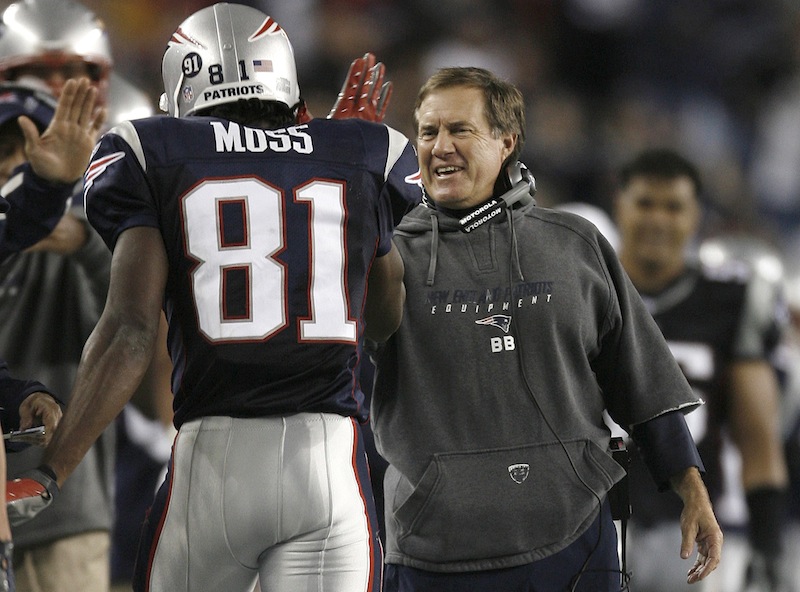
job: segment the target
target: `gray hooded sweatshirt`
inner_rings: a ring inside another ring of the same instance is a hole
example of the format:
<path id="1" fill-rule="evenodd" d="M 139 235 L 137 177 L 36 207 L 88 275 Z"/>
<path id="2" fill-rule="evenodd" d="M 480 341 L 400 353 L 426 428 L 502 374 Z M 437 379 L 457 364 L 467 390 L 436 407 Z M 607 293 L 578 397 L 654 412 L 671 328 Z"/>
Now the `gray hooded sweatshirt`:
<path id="1" fill-rule="evenodd" d="M 423 204 L 411 211 L 398 226 L 394 238 L 405 263 L 406 308 L 400 329 L 375 352 L 377 370 L 371 417 L 379 451 L 390 463 L 385 479 L 387 562 L 440 572 L 457 572 L 506 568 L 530 563 L 564 549 L 591 525 L 608 490 L 625 475 L 608 450 L 610 433 L 602 415 L 605 409 L 619 425 L 629 428 L 677 408 L 687 411 L 701 403 L 686 382 L 660 332 L 619 263 L 614 250 L 592 224 L 579 216 L 529 205 L 512 211 L 513 228 L 505 211 L 467 233 L 456 218 Z"/>

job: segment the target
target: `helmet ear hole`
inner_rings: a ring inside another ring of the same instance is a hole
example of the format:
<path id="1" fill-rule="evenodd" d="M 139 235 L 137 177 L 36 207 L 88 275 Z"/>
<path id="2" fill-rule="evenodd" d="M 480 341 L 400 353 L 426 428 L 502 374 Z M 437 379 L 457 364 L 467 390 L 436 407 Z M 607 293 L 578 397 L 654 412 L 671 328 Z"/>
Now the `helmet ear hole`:
<path id="1" fill-rule="evenodd" d="M 241 99 L 254 99 L 279 102 L 291 108 L 297 104 L 300 96 L 293 50 L 286 33 L 271 17 L 256 9 L 245 5 L 218 3 L 196 12 L 181 23 L 169 41 L 162 60 L 162 72 L 168 114 L 183 117 L 219 105 L 236 102 Z"/>

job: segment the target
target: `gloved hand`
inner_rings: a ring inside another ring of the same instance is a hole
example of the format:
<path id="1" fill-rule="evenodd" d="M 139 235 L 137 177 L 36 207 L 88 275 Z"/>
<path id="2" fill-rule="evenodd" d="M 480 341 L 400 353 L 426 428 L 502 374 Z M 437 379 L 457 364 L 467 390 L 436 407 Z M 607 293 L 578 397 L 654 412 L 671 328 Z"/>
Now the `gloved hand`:
<path id="1" fill-rule="evenodd" d="M 377 62 L 373 53 L 366 53 L 362 58 L 358 58 L 352 62 L 346 79 L 335 103 L 328 117 L 330 119 L 338 119 L 357 118 L 380 123 L 384 118 L 392 92 L 392 83 L 388 81 L 384 83 L 385 67 L 383 63 Z"/>
<path id="2" fill-rule="evenodd" d="M 12 559 L 13 551 L 13 545 L 11 541 L 0 542 L 0 592 L 15 592 L 15 583 Z"/>
<path id="3" fill-rule="evenodd" d="M 335 103 L 327 118 L 332 119 L 340 119 L 357 118 L 374 122 L 379 122 L 383 121 L 392 93 L 392 83 L 388 81 L 384 82 L 385 72 L 384 64 L 376 61 L 374 54 L 368 52 L 363 57 L 355 59 L 351 64 L 347 76 Z M 313 118 L 305 103 L 301 102 L 296 115 L 296 123 L 306 123 Z"/>
<path id="4" fill-rule="evenodd" d="M 28 471 L 19 478 L 6 482 L 6 504 L 9 521 L 12 527 L 23 523 L 31 519 L 48 506 L 58 494 L 60 490 L 54 476 L 39 468 Z"/>

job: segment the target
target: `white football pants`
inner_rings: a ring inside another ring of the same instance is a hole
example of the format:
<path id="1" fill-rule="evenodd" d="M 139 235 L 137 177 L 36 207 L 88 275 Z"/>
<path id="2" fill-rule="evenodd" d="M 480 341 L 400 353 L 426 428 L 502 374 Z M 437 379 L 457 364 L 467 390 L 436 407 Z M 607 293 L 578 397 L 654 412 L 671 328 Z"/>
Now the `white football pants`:
<path id="1" fill-rule="evenodd" d="M 145 592 L 251 591 L 258 578 L 262 592 L 372 592 L 381 590 L 381 549 L 376 526 L 374 506 L 360 430 L 355 420 L 332 414 L 310 413 L 281 417 L 259 418 L 208 417 L 183 424 L 176 438 L 170 471 L 149 517 L 150 533 L 143 541 L 149 550 L 149 566 L 139 565 L 137 571 L 145 570 Z"/>

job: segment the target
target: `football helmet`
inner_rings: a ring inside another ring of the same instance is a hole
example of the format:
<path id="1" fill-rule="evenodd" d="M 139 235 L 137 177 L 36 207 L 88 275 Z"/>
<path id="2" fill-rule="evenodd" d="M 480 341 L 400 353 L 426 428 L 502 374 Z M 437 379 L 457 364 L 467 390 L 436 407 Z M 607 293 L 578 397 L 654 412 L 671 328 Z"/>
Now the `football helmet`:
<path id="1" fill-rule="evenodd" d="M 105 125 L 112 127 L 124 121 L 148 117 L 154 114 L 154 103 L 147 94 L 113 71 L 109 79 L 108 96 L 108 116 Z"/>
<path id="2" fill-rule="evenodd" d="M 294 110 L 298 105 L 300 96 L 293 50 L 286 33 L 272 18 L 258 10 L 247 6 L 224 3 L 218 3 L 195 12 L 179 26 L 169 41 L 162 62 L 162 70 L 165 92 L 161 97 L 160 108 L 173 116 L 184 117 L 209 107 L 248 98 L 256 98 L 266 101 L 279 101 Z"/>
<path id="3" fill-rule="evenodd" d="M 15 68 L 26 67 L 61 68 L 78 61 L 86 65 L 100 92 L 100 100 L 104 101 L 111 67 L 113 62 L 107 32 L 104 25 L 95 14 L 83 6 L 70 0 L 19 0 L 5 8 L 0 25 L 0 79 L 10 80 L 16 78 Z"/>

